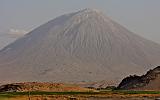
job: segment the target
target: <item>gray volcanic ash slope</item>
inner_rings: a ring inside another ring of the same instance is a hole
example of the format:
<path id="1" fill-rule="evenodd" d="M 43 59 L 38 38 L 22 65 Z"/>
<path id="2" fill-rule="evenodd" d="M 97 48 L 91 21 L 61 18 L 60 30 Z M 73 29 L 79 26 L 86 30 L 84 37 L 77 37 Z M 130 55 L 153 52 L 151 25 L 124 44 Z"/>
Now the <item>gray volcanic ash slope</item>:
<path id="1" fill-rule="evenodd" d="M 115 82 L 120 80 L 127 75 L 134 74 L 138 74 L 144 72 L 151 68 L 148 66 L 157 66 L 160 62 L 160 45 L 145 39 L 129 31 L 120 25 L 113 21 L 102 13 L 96 10 L 87 9 L 77 12 L 60 16 L 37 28 L 0 51 L 0 82 L 10 82 L 33 81 L 42 81 L 65 82 L 79 82 L 83 81 L 90 82 L 106 80 Z"/>

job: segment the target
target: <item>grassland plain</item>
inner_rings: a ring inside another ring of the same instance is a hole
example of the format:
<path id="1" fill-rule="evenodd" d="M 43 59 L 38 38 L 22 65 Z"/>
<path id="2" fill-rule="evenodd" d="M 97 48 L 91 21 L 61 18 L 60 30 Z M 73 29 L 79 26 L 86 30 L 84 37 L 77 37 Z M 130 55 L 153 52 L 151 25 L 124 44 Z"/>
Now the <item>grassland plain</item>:
<path id="1" fill-rule="evenodd" d="M 107 91 L 89 92 L 1 92 L 0 95 L 0 100 L 136 100 L 155 100 L 155 99 L 160 97 L 160 91 L 129 91 L 120 90 L 116 91 Z"/>

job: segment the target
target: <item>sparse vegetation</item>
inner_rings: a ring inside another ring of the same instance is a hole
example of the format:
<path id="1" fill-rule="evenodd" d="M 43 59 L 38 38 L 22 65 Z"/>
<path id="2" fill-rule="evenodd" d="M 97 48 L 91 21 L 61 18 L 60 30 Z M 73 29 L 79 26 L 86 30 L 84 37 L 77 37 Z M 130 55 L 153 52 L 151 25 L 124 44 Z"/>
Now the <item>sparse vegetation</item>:
<path id="1" fill-rule="evenodd" d="M 119 91 L 119 93 L 128 94 L 160 94 L 160 91 L 139 91 L 125 90 L 118 90 L 114 91 L 118 93 Z"/>
<path id="2" fill-rule="evenodd" d="M 132 91 L 126 90 L 128 91 L 124 90 L 111 90 L 103 91 L 105 90 L 100 90 L 96 92 L 95 91 L 81 92 L 51 92 L 37 91 L 33 91 L 29 93 L 30 92 L 0 92 L 0 100 L 21 100 L 19 99 L 13 99 L 15 98 L 29 98 L 28 95 L 29 94 L 30 94 L 30 98 L 32 99 L 29 100 L 45 100 L 46 97 L 46 100 L 56 100 L 58 99 L 56 98 L 61 98 L 57 100 L 81 100 L 81 99 L 78 98 L 83 98 L 82 100 L 89 100 L 85 98 L 99 98 L 103 97 L 108 98 L 119 98 L 123 97 L 124 98 L 136 97 L 137 98 L 141 97 L 139 98 L 148 97 L 160 97 L 160 91 Z M 127 100 L 129 99 L 124 99 Z M 23 99 L 25 100 L 27 99 Z M 123 99 L 119 99 L 121 100 Z M 137 100 L 139 100 L 138 98 Z"/>
<path id="3" fill-rule="evenodd" d="M 30 91 L 30 95 L 92 95 L 107 94 L 125 94 L 123 95 L 128 94 L 160 94 L 160 91 L 132 91 L 120 90 L 116 90 L 114 91 L 105 91 L 91 92 L 92 91 L 88 92 L 47 92 L 39 91 L 35 92 L 37 91 L 31 92 Z M 23 95 L 28 95 L 28 92 L 1 92 L 0 95 L 0 97 L 11 97 Z"/>

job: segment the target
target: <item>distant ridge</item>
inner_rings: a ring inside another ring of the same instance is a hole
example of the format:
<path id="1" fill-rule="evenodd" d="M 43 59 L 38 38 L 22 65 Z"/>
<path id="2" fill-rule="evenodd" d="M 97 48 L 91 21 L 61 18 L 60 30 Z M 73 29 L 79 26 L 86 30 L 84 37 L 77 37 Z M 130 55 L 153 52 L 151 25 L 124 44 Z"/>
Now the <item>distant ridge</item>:
<path id="1" fill-rule="evenodd" d="M 24 92 L 33 91 L 31 92 L 36 91 L 55 92 L 74 92 L 72 91 L 78 92 L 82 92 L 95 91 L 90 89 L 80 87 L 78 86 L 73 85 L 69 84 L 55 83 L 43 82 L 45 83 L 33 82 L 25 82 L 23 83 L 16 83 L 1 85 L 0 88 L 0 92 Z"/>
<path id="2" fill-rule="evenodd" d="M 0 82 L 3 83 L 8 82 L 24 82 L 28 81 L 53 82 L 69 82 L 73 83 L 86 82 L 94 82 L 101 81 L 112 82 L 113 84 L 121 81 L 121 79 L 127 75 L 134 74 L 142 74 L 153 66 L 157 66 L 160 62 L 159 63 L 160 55 L 160 45 L 148 40 L 141 37 L 131 32 L 122 26 L 118 24 L 105 15 L 100 11 L 93 9 L 85 9 L 80 11 L 68 14 L 63 15 L 52 20 L 46 23 L 35 29 L 21 38 L 10 44 L 0 51 Z"/>

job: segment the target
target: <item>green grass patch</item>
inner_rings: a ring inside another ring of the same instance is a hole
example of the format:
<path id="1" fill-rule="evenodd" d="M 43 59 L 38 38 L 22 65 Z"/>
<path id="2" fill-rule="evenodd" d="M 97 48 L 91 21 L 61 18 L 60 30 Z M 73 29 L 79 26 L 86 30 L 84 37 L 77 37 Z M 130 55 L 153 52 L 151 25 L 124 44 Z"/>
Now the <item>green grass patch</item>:
<path id="1" fill-rule="evenodd" d="M 126 94 L 160 94 L 160 91 L 130 91 L 126 90 L 122 90 L 120 91 L 116 91 L 118 92 Z"/>
<path id="2" fill-rule="evenodd" d="M 41 92 L 39 91 L 35 92 L 37 91 L 31 92 L 1 92 L 0 94 L 0 98 L 8 98 L 16 96 L 31 95 L 95 95 L 102 94 L 100 95 L 107 94 L 125 94 L 123 95 L 130 94 L 160 94 L 160 91 L 129 91 L 121 90 L 117 90 L 115 91 L 106 91 L 92 92 Z"/>

